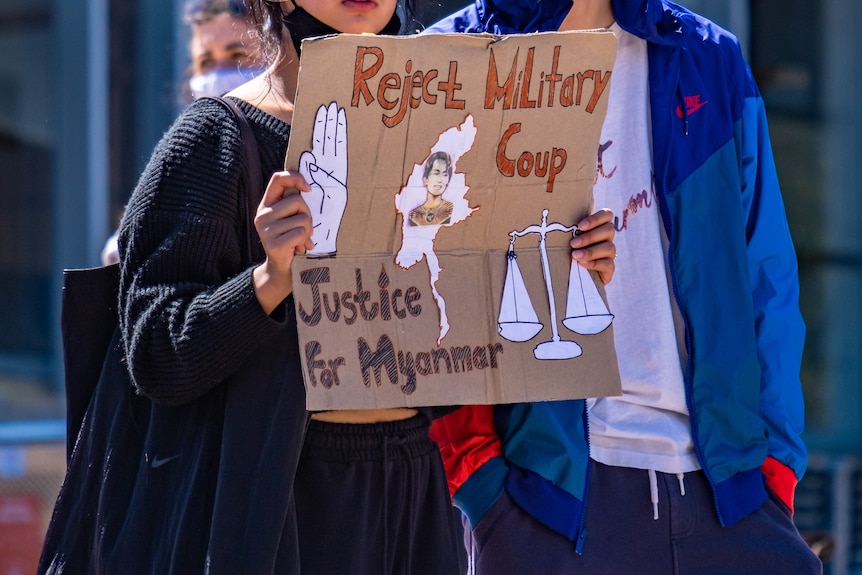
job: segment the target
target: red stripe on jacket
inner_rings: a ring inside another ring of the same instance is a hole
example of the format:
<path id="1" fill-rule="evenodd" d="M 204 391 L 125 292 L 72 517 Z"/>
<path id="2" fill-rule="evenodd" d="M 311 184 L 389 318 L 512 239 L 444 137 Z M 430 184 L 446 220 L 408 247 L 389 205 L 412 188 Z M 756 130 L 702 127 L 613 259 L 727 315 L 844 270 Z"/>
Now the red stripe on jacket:
<path id="1" fill-rule="evenodd" d="M 501 442 L 494 427 L 494 414 L 492 405 L 480 405 L 476 406 L 464 406 L 434 421 L 431 428 L 430 436 L 439 446 L 447 477 L 450 494 L 454 494 L 472 474 L 489 460 L 502 455 Z"/>

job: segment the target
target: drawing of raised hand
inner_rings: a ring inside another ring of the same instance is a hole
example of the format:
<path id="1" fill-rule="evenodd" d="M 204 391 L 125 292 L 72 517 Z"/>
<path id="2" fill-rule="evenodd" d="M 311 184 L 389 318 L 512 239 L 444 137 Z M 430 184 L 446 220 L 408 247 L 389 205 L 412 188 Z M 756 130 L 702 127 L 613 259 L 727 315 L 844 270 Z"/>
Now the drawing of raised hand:
<path id="1" fill-rule="evenodd" d="M 313 226 L 311 239 L 315 246 L 308 254 L 317 255 L 335 254 L 338 231 L 347 203 L 347 130 L 345 110 L 333 102 L 326 106 L 320 106 L 317 112 L 313 129 L 312 150 L 302 152 L 300 159 L 299 170 L 311 187 L 311 191 L 303 193 L 303 197 L 311 211 Z"/>

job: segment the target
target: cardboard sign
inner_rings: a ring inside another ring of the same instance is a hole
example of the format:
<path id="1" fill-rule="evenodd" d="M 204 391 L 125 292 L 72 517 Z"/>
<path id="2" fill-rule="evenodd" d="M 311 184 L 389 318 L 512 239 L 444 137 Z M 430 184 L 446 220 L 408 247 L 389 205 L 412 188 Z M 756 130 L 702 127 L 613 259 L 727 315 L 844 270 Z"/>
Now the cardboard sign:
<path id="1" fill-rule="evenodd" d="M 616 45 L 610 32 L 574 32 L 510 36 L 437 35 L 402 37 L 347 35 L 305 41 L 286 169 L 299 169 L 314 190 L 303 195 L 314 216 L 314 250 L 293 260 L 294 294 L 309 410 L 524 402 L 618 395 L 621 391 L 611 328 L 613 317 L 598 279 L 572 261 L 570 243 L 578 221 L 590 213 L 601 128 L 607 105 Z"/>

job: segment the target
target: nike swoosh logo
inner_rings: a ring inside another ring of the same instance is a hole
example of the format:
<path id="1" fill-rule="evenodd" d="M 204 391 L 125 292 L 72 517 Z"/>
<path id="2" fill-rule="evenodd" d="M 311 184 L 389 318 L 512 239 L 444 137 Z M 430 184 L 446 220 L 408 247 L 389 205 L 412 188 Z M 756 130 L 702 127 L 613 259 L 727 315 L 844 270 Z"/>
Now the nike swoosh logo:
<path id="1" fill-rule="evenodd" d="M 178 454 L 169 457 L 161 458 L 154 458 L 151 463 L 151 467 L 155 469 L 160 467 L 177 458 L 182 454 Z"/>
<path id="2" fill-rule="evenodd" d="M 710 101 L 705 101 L 703 102 L 698 102 L 694 104 L 686 109 L 686 114 L 690 116 L 691 115 L 706 105 Z M 682 109 L 681 105 L 678 105 L 676 111 L 677 117 L 682 118 L 683 116 Z"/>

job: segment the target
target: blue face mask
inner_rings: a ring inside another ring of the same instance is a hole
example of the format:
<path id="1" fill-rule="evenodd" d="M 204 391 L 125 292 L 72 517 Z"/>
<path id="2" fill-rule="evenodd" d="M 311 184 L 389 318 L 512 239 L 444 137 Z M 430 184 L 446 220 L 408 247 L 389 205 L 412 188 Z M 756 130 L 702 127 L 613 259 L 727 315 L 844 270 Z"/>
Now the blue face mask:
<path id="1" fill-rule="evenodd" d="M 265 71 L 261 68 L 248 68 L 244 69 L 232 68 L 225 68 L 223 69 L 216 69 L 206 73 L 192 76 L 189 81 L 189 86 L 193 96 L 196 99 L 209 96 L 220 96 L 230 91 Z"/>

